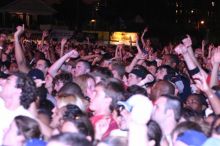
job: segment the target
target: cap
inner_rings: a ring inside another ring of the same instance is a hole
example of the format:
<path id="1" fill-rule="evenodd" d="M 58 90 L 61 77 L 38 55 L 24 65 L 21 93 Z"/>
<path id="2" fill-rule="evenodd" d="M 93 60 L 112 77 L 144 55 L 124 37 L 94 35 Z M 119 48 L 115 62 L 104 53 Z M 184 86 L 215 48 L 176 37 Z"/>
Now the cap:
<path id="1" fill-rule="evenodd" d="M 37 69 L 32 69 L 32 71 L 31 69 L 27 75 L 33 79 L 36 80 L 34 79 L 39 79 L 44 80 L 44 74 L 41 70 Z"/>
<path id="2" fill-rule="evenodd" d="M 46 142 L 40 139 L 34 138 L 33 139 L 29 139 L 25 144 L 25 146 L 46 146 Z"/>
<path id="3" fill-rule="evenodd" d="M 207 136 L 203 133 L 195 130 L 186 130 L 183 134 L 178 137 L 177 140 L 178 140 L 188 145 L 193 146 L 200 146 L 207 140 Z"/>

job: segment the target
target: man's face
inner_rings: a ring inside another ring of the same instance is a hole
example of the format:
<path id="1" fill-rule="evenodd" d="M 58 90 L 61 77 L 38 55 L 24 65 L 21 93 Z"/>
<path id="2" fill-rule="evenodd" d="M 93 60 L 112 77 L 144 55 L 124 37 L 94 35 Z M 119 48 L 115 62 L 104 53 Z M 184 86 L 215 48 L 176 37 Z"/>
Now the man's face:
<path id="1" fill-rule="evenodd" d="M 155 75 L 156 71 L 156 66 L 152 65 L 148 66 L 147 65 L 147 69 L 151 74 Z"/>
<path id="2" fill-rule="evenodd" d="M 166 117 L 165 112 L 166 114 L 165 110 L 167 99 L 161 96 L 162 97 L 159 97 L 156 101 L 154 106 L 154 110 L 152 114 L 152 119 L 156 121 L 159 125 L 163 124 L 164 121 Z"/>
<path id="3" fill-rule="evenodd" d="M 46 62 L 45 61 L 40 59 L 40 60 L 37 61 L 36 68 L 40 70 L 41 70 L 45 75 L 48 69 L 47 65 L 46 67 Z"/>
<path id="4" fill-rule="evenodd" d="M 138 78 L 135 74 L 131 73 L 128 75 L 128 79 L 127 83 L 128 81 L 128 86 L 136 85 L 137 83 L 141 81 L 141 78 Z"/>
<path id="5" fill-rule="evenodd" d="M 13 122 L 11 123 L 9 128 L 7 130 L 4 135 L 3 142 L 5 145 L 12 145 L 21 146 L 24 139 L 24 136 L 22 135 L 18 135 L 19 131 L 17 126 L 16 125 L 15 121 L 11 121 Z"/>
<path id="6" fill-rule="evenodd" d="M 62 117 L 64 112 L 64 108 L 53 107 L 55 108 L 51 111 L 53 112 L 52 116 L 52 120 L 50 124 L 51 127 L 53 128 L 57 128 L 61 125 Z"/>
<path id="7" fill-rule="evenodd" d="M 95 92 L 93 97 L 91 97 L 89 108 L 93 111 L 96 112 L 101 112 L 99 111 L 103 110 L 103 108 L 109 108 L 109 105 L 106 105 L 106 95 L 104 91 L 103 87 L 99 86 L 96 86 L 95 89 L 94 93 Z"/>
<path id="8" fill-rule="evenodd" d="M 170 58 L 170 56 L 166 55 L 164 55 L 162 61 L 162 65 L 171 65 Z"/>
<path id="9" fill-rule="evenodd" d="M 88 72 L 88 70 L 83 63 L 84 62 L 78 62 L 76 65 L 75 72 L 75 76 L 83 75 L 84 74 Z"/>
<path id="10" fill-rule="evenodd" d="M 17 77 L 13 75 L 10 76 L 6 79 L 2 79 L 0 82 L 1 89 L 0 93 L 0 97 L 4 99 L 7 99 L 13 97 L 11 96 L 15 96 L 13 95 L 19 92 L 18 91 L 21 89 L 16 88 L 16 85 Z"/>
<path id="11" fill-rule="evenodd" d="M 159 80 L 163 80 L 165 76 L 166 74 L 167 76 L 167 72 L 166 69 L 162 68 L 158 70 L 157 69 L 156 75 L 156 79 Z"/>
<path id="12" fill-rule="evenodd" d="M 199 96 L 191 95 L 187 98 L 185 107 L 188 108 L 193 109 L 195 111 L 201 112 L 202 110 L 202 105 L 199 100 Z"/>
<path id="13" fill-rule="evenodd" d="M 128 123 L 130 119 L 129 116 L 130 118 L 130 114 L 126 109 L 122 109 L 120 112 L 120 117 L 119 126 L 121 130 L 128 130 L 128 125 L 129 127 Z"/>

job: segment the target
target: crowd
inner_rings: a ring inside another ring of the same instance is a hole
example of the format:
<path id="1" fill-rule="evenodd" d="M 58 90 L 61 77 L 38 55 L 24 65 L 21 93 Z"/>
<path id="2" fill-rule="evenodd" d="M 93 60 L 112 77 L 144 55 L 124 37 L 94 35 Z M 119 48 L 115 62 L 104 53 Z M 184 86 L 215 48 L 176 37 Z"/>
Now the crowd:
<path id="1" fill-rule="evenodd" d="M 0 132 L 0 145 L 7 146 L 125 146 L 219 146 L 220 144 L 220 46 L 202 41 L 200 46 L 195 49 L 190 35 L 186 35 L 177 41 L 172 41 L 162 46 L 152 44 L 151 38 L 147 36 L 148 28 L 144 29 L 143 33 L 137 38 L 135 47 L 121 44 L 115 46 L 98 42 L 91 42 L 88 37 L 82 44 L 73 39 L 64 38 L 60 41 L 51 39 L 47 31 L 43 31 L 41 40 L 39 44 L 30 37 L 26 38 L 24 26 L 18 26 L 16 32 L 13 33 L 14 38 L 11 42 L 5 33 L 0 33 L 0 113 L 1 117 Z"/>

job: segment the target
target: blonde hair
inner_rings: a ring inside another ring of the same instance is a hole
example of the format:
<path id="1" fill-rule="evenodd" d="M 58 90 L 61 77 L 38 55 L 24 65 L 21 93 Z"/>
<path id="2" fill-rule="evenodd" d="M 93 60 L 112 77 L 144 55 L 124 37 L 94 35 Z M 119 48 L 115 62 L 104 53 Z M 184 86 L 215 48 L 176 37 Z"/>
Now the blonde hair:
<path id="1" fill-rule="evenodd" d="M 85 112 L 86 110 L 86 104 L 84 100 L 79 97 L 72 95 L 68 95 L 70 96 L 57 96 L 57 104 L 58 108 L 64 107 L 65 106 L 69 104 L 73 104 L 78 106 L 81 110 Z"/>

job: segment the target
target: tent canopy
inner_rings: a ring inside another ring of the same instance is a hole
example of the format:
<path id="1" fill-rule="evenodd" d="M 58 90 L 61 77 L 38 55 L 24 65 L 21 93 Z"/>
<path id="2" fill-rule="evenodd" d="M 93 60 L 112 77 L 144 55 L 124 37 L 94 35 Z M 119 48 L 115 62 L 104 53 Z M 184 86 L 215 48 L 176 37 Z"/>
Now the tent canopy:
<path id="1" fill-rule="evenodd" d="M 57 12 L 55 10 L 47 5 L 47 4 L 40 0 L 16 0 L 7 5 L 1 8 L 0 7 L 0 12 L 17 13 L 24 13 L 32 15 L 51 15 Z"/>

